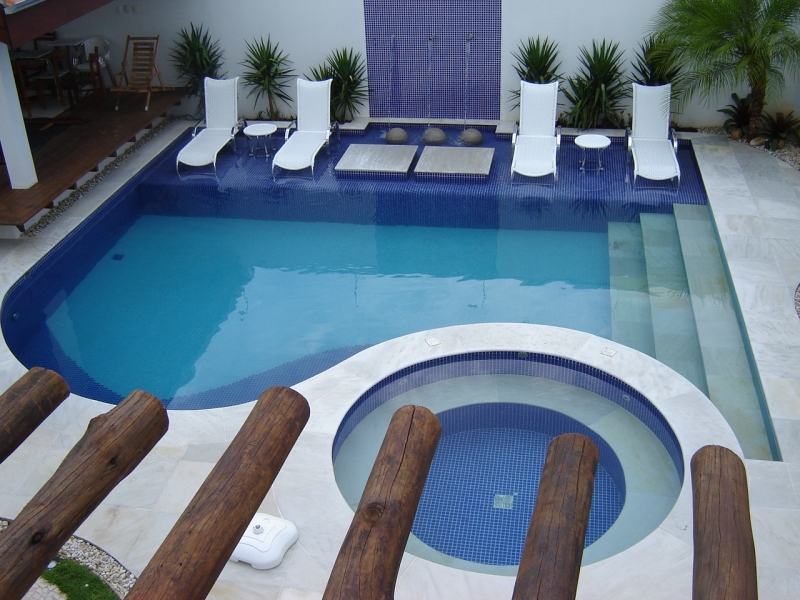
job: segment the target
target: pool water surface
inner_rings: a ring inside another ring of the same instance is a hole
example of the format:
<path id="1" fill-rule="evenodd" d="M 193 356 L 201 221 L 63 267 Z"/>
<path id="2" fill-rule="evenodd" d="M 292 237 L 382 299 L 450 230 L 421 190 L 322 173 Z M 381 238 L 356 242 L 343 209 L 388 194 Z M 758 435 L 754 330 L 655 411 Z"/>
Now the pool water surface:
<path id="1" fill-rule="evenodd" d="M 595 233 L 411 227 L 143 216 L 119 240 L 46 320 L 46 328 L 30 341 L 37 345 L 40 336 L 52 336 L 62 350 L 99 384 L 122 397 L 133 389 L 145 389 L 181 407 L 199 395 L 237 383 L 306 357 L 347 348 L 357 349 L 412 332 L 451 325 L 484 322 L 528 322 L 570 327 L 607 337 L 611 336 L 607 236 Z"/>

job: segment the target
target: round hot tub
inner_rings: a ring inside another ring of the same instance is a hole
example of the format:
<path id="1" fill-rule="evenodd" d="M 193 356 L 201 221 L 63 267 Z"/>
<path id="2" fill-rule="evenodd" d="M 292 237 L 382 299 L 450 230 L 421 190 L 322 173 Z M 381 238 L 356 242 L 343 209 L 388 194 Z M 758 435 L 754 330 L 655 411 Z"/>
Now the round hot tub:
<path id="1" fill-rule="evenodd" d="M 582 433 L 593 440 L 600 451 L 583 564 L 595 562 L 626 549 L 655 530 L 675 504 L 683 482 L 684 464 L 677 438 L 653 404 L 627 384 L 595 368 L 567 359 L 529 352 L 493 351 L 448 356 L 407 367 L 375 384 L 352 405 L 340 425 L 333 444 L 334 471 L 338 487 L 351 507 L 355 510 L 393 412 L 406 403 L 425 406 L 437 414 L 442 424 L 442 434 L 416 515 L 407 551 L 431 561 L 467 570 L 499 574 L 514 574 L 518 565 L 533 508 L 547 447 L 553 436 L 568 432 Z"/>

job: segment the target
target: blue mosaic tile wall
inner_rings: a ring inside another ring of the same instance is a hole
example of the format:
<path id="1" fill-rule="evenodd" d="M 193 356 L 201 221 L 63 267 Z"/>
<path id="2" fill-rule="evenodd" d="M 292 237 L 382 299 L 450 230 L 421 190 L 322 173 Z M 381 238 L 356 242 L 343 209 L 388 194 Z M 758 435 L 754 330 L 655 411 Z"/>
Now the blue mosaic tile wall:
<path id="1" fill-rule="evenodd" d="M 511 374 L 546 378 L 579 387 L 597 394 L 623 407 L 646 425 L 664 446 L 671 458 L 681 482 L 684 476 L 684 465 L 681 448 L 676 436 L 663 416 L 649 400 L 629 385 L 603 371 L 576 361 L 544 354 L 509 351 L 485 351 L 448 356 L 412 365 L 393 374 L 379 382 L 362 395 L 347 412 L 336 434 L 332 450 L 332 456 L 334 463 L 344 441 L 362 419 L 380 405 L 400 394 L 417 387 L 450 378 L 486 374 Z"/>
<path id="2" fill-rule="evenodd" d="M 570 417 L 544 408 L 514 403 L 487 403 L 464 406 L 437 414 L 442 426 L 442 433 L 416 514 L 412 532 L 426 544 L 447 555 L 474 562 L 493 565 L 515 565 L 519 563 L 536 498 L 549 443 L 557 435 L 567 432 L 581 433 L 591 438 L 598 447 L 600 457 L 595 481 L 585 546 L 589 546 L 607 531 L 619 516 L 625 501 L 625 480 L 621 465 L 613 450 L 598 434 Z"/>
<path id="3" fill-rule="evenodd" d="M 444 0 L 400 2 L 396 0 L 364 0 L 364 8 L 371 118 L 405 118 L 492 119 L 500 119 L 501 21 L 501 0 Z"/>

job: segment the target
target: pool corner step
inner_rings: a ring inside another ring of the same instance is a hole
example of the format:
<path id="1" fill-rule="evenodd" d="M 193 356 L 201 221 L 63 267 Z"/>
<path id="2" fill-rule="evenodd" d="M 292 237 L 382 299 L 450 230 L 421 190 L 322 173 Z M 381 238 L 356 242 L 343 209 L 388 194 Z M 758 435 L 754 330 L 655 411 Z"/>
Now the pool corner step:
<path id="1" fill-rule="evenodd" d="M 649 355 L 655 358 L 655 350 L 652 319 L 641 227 L 638 223 L 608 222 L 608 240 L 611 310 L 611 327 L 613 340 Z"/>

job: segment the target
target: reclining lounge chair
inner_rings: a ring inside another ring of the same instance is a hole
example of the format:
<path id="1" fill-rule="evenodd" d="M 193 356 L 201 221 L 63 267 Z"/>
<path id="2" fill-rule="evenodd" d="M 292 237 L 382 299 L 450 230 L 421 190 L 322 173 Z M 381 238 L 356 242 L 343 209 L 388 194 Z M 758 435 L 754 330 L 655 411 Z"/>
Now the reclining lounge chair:
<path id="1" fill-rule="evenodd" d="M 541 177 L 551 174 L 557 182 L 557 170 L 556 161 L 558 149 L 560 145 L 560 128 L 556 127 L 557 96 L 559 83 L 536 84 L 520 81 L 520 117 L 519 130 L 515 130 L 512 139 L 514 151 L 511 167 L 511 178 L 516 173 L 529 177 Z"/>
<path id="2" fill-rule="evenodd" d="M 274 178 L 276 166 L 288 170 L 302 170 L 310 167 L 313 179 L 315 158 L 319 151 L 329 140 L 331 132 L 330 105 L 332 80 L 318 81 L 308 81 L 298 78 L 297 83 L 297 130 L 289 136 L 294 123 L 286 129 L 285 142 L 273 158 L 272 169 Z"/>
<path id="3" fill-rule="evenodd" d="M 628 145 L 633 157 L 634 167 L 633 185 L 635 186 L 637 177 L 659 181 L 676 179 L 680 185 L 680 169 L 677 159 L 677 141 L 669 128 L 671 85 L 653 86 L 645 86 L 633 83 L 633 101 L 632 130 L 628 141 Z"/>
<path id="4" fill-rule="evenodd" d="M 215 175 L 217 154 L 228 142 L 232 141 L 239 128 L 237 100 L 238 77 L 226 80 L 217 80 L 209 78 L 204 79 L 204 94 L 206 118 L 195 126 L 191 140 L 178 154 L 176 160 L 176 171 L 181 163 L 191 166 L 201 166 L 213 164 Z M 198 133 L 198 128 L 205 123 L 205 128 Z"/>

